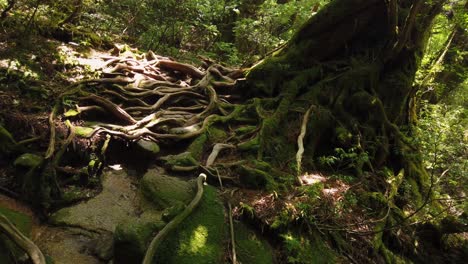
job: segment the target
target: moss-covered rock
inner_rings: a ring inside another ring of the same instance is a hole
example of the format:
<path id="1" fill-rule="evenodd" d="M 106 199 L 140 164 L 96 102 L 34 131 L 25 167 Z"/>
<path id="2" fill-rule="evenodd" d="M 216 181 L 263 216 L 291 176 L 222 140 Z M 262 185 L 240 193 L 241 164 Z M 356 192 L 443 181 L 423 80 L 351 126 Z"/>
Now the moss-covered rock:
<path id="1" fill-rule="evenodd" d="M 137 141 L 137 145 L 142 149 L 153 154 L 155 154 L 159 153 L 160 149 L 159 145 L 152 141 L 142 139 Z"/>
<path id="2" fill-rule="evenodd" d="M 270 174 L 260 169 L 250 167 L 248 166 L 242 165 L 238 166 L 236 170 L 239 175 L 239 180 L 240 178 L 241 183 L 250 188 L 258 189 L 263 188 L 270 190 L 276 189 L 277 185 L 274 180 Z"/>
<path id="3" fill-rule="evenodd" d="M 25 153 L 19 157 L 14 161 L 14 165 L 18 167 L 33 168 L 34 168 L 40 165 L 43 161 L 43 157 L 35 154 L 29 153 Z"/>
<path id="4" fill-rule="evenodd" d="M 158 171 L 153 170 L 149 170 L 143 177 L 140 183 L 140 187 L 144 197 L 155 205 L 160 209 L 164 209 L 181 203 L 187 204 L 193 197 L 195 195 L 194 190 L 195 185 L 194 182 L 188 182 L 175 177 L 171 177 L 166 175 L 160 175 Z"/>
<path id="5" fill-rule="evenodd" d="M 234 228 L 235 232 L 236 249 L 237 259 L 242 263 L 269 264 L 274 263 L 274 253 L 272 248 L 267 241 L 258 236 L 255 231 L 252 230 L 242 223 L 236 223 Z"/>
<path id="6" fill-rule="evenodd" d="M 191 153 L 192 157 L 197 160 L 201 160 L 203 154 L 204 146 L 205 146 L 208 139 L 206 133 L 198 137 L 192 142 L 188 148 L 188 152 Z"/>
<path id="7" fill-rule="evenodd" d="M 185 219 L 160 247 L 153 263 L 180 264 L 195 263 L 199 264 L 210 263 L 216 264 L 223 263 L 223 258 L 225 250 L 224 246 L 228 230 L 224 216 L 224 209 L 217 195 L 215 187 L 206 186 L 203 196 L 198 208 L 186 219 Z"/>
<path id="8" fill-rule="evenodd" d="M 155 233 L 163 228 L 165 224 L 163 221 L 159 220 L 134 219 L 120 224 L 116 227 L 114 235 L 114 263 L 118 264 L 123 263 L 127 264 L 132 263 L 141 263 L 146 251 L 147 247 L 153 238 Z"/>

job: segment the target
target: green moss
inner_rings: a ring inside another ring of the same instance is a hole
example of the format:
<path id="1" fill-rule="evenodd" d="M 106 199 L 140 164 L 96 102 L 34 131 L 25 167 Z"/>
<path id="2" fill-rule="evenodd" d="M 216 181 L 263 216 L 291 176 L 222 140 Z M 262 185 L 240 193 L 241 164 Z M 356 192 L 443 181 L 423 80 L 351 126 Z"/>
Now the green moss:
<path id="1" fill-rule="evenodd" d="M 254 151 L 259 149 L 260 145 L 260 141 L 259 136 L 255 136 L 253 139 L 243 142 L 238 145 L 238 149 L 242 151 Z"/>
<path id="2" fill-rule="evenodd" d="M 14 161 L 14 165 L 17 166 L 25 167 L 30 168 L 34 168 L 42 164 L 43 160 L 43 157 L 38 155 L 29 153 L 25 153 L 19 157 Z"/>
<path id="3" fill-rule="evenodd" d="M 141 139 L 142 140 L 138 140 L 137 144 L 140 148 L 149 152 L 153 154 L 155 154 L 159 153 L 160 149 L 159 145 L 152 141 Z"/>
<path id="4" fill-rule="evenodd" d="M 140 263 L 145 255 L 148 245 L 153 238 L 155 233 L 163 228 L 165 224 L 163 221 L 153 220 L 144 220 L 138 219 L 121 223 L 116 228 L 114 234 L 114 259 L 115 263 Z"/>
<path id="5" fill-rule="evenodd" d="M 190 144 L 188 148 L 188 152 L 197 160 L 201 160 L 203 154 L 204 148 L 208 139 L 208 136 L 204 133 L 198 137 Z"/>
<path id="6" fill-rule="evenodd" d="M 0 207 L 0 214 L 2 214 L 7 218 L 11 221 L 10 222 L 14 224 L 18 230 L 28 237 L 30 237 L 32 228 L 32 221 L 30 217 L 24 214 L 2 207 Z"/>
<path id="7" fill-rule="evenodd" d="M 145 174 L 140 183 L 140 187 L 142 192 L 146 199 L 150 201 L 155 204 L 158 208 L 163 209 L 182 203 L 186 204 L 192 199 L 195 194 L 193 190 L 194 186 L 193 182 L 184 181 L 178 178 L 164 175 L 160 175 L 156 172 L 150 171 L 146 174 Z"/>
<path id="8" fill-rule="evenodd" d="M 411 178 L 407 178 L 406 180 L 409 185 L 411 189 L 410 196 L 411 194 L 412 201 L 415 205 L 419 205 L 422 204 L 423 200 L 423 198 L 421 194 L 418 182 L 415 179 Z"/>
<path id="9" fill-rule="evenodd" d="M 219 143 L 225 141 L 228 136 L 226 132 L 223 130 L 212 126 L 208 128 L 207 131 L 208 138 L 211 143 Z"/>
<path id="10" fill-rule="evenodd" d="M 270 245 L 255 232 L 251 230 L 242 223 L 235 223 L 234 226 L 236 246 L 236 251 L 238 260 L 242 263 L 269 264 L 274 263 L 274 254 L 273 250 Z"/>
<path id="11" fill-rule="evenodd" d="M 243 165 L 242 165 L 237 168 L 237 172 L 239 175 L 240 182 L 246 186 L 250 188 L 259 189 L 265 188 L 268 190 L 273 190 L 277 189 L 277 185 L 271 175 L 262 170 Z"/>
<path id="12" fill-rule="evenodd" d="M 165 165 L 169 167 L 169 168 L 180 167 L 190 167 L 197 166 L 200 164 L 199 163 L 193 156 L 190 152 L 186 152 L 176 155 L 169 155 L 162 158 L 161 159 L 165 161 Z"/>
<path id="13" fill-rule="evenodd" d="M 235 130 L 235 134 L 239 136 L 245 135 L 251 133 L 253 133 L 257 128 L 257 126 L 253 126 L 245 125 L 247 126 L 242 126 L 238 128 Z"/>
<path id="14" fill-rule="evenodd" d="M 197 263 L 198 264 L 211 263 L 215 264 L 222 263 L 225 249 L 224 245 L 227 233 L 227 227 L 224 217 L 224 209 L 216 193 L 216 189 L 210 186 L 206 186 L 201 202 L 198 208 L 186 219 L 178 227 L 161 246 L 157 253 L 154 263 L 179 264 Z"/>
<path id="15" fill-rule="evenodd" d="M 287 259 L 288 263 L 315 263 L 319 264 L 332 263 L 336 263 L 337 257 L 336 253 L 330 249 L 328 245 L 324 242 L 325 240 L 319 235 L 314 232 L 310 237 L 306 237 L 304 234 L 294 233 L 282 234 L 284 246 L 288 254 Z"/>
<path id="16" fill-rule="evenodd" d="M 80 137 L 86 138 L 90 137 L 92 133 L 94 130 L 93 128 L 87 127 L 76 126 L 75 129 L 75 134 Z"/>

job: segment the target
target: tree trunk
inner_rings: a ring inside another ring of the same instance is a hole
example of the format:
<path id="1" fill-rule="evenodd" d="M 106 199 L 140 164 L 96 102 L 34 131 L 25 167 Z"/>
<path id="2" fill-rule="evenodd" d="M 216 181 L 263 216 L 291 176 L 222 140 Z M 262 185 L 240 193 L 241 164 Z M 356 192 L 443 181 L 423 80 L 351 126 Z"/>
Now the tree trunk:
<path id="1" fill-rule="evenodd" d="M 381 233 L 400 224 L 421 210 L 430 200 L 433 181 L 423 167 L 416 148 L 410 140 L 411 132 L 409 125 L 411 110 L 410 103 L 416 92 L 412 85 L 423 54 L 433 19 L 441 10 L 444 1 L 427 1 L 335 0 L 310 19 L 285 47 L 252 68 L 246 77 L 247 97 L 272 97 L 277 99 L 259 101 L 259 108 L 265 113 L 258 139 L 258 157 L 281 167 L 301 171 L 349 169 L 362 180 L 373 178 L 376 185 L 385 177 L 382 171 L 389 169 L 395 175 L 403 173 L 402 181 L 395 182 L 393 186 L 380 188 L 379 192 L 388 194 L 391 188 L 394 195 L 387 197 L 389 204 L 397 204 L 375 233 Z M 295 143 L 301 126 L 299 111 L 304 117 L 307 109 L 312 109 L 307 124 L 307 134 L 304 139 L 303 168 L 294 168 Z M 393 257 L 381 242 L 376 242 L 375 247 L 388 259 Z M 401 193 L 403 185 L 411 187 L 411 197 L 405 200 L 398 197 Z M 339 160 L 331 165 L 323 159 L 332 156 Z M 402 208 L 409 208 L 410 214 L 404 214 Z M 382 236 L 378 236 L 376 241 L 382 241 Z"/>
<path id="2" fill-rule="evenodd" d="M 399 6 L 392 11 L 391 4 L 385 6 L 385 1 L 375 0 L 339 0 L 332 3 L 312 17 L 286 46 L 271 57 L 254 66 L 247 76 L 248 95 L 252 97 L 263 96 L 280 98 L 276 109 L 268 109 L 274 113 L 263 125 L 263 135 L 273 137 L 281 137 L 282 131 L 278 128 L 297 125 L 289 117 L 298 109 L 304 113 L 312 104 L 315 108 L 310 118 L 305 156 L 309 167 L 314 167 L 318 156 L 332 154 L 335 148 L 352 149 L 369 154 L 370 164 L 362 163 L 360 168 L 375 169 L 387 166 L 397 171 L 404 166 L 405 155 L 412 149 L 401 129 L 408 124 L 409 112 L 409 101 L 415 94 L 412 84 L 425 46 L 428 33 L 433 19 L 441 9 L 442 1 L 435 1 L 431 4 L 418 1 L 411 6 L 408 1 L 393 2 Z M 268 144 L 269 139 L 264 139 L 261 156 L 265 155 L 274 159 L 280 146 Z M 407 173 L 413 173 L 408 168 Z"/>

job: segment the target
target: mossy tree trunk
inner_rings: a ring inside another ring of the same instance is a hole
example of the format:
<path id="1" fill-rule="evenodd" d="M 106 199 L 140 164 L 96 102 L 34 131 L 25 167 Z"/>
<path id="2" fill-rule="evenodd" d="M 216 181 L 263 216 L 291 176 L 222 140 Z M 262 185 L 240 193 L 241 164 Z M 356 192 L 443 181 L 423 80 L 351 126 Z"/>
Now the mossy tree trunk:
<path id="1" fill-rule="evenodd" d="M 308 108 L 313 107 L 308 122 L 308 134 L 306 138 L 305 166 L 311 168 L 317 165 L 317 157 L 333 154 L 336 147 L 368 154 L 369 162 L 365 161 L 354 167 L 359 174 L 364 170 L 375 170 L 386 166 L 397 171 L 405 169 L 407 177 L 416 177 L 419 183 L 420 167 L 410 156 L 416 151 L 405 134 L 411 110 L 410 100 L 415 94 L 412 84 L 422 55 L 433 19 L 440 12 L 443 1 L 391 1 L 369 0 L 336 0 L 310 19 L 286 46 L 254 67 L 247 76 L 250 97 L 276 97 L 274 108 L 270 103 L 261 104 L 264 110 L 271 113 L 263 122 L 259 156 L 279 162 L 277 153 L 284 153 L 281 147 L 290 143 L 278 144 L 279 140 L 268 140 L 272 138 L 283 137 L 285 142 L 292 139 L 284 137 L 284 127 L 297 126 L 297 112 L 305 113 Z"/>
<path id="2" fill-rule="evenodd" d="M 424 50 L 434 17 L 441 11 L 444 1 L 368 0 L 335 0 L 310 19 L 285 47 L 252 68 L 246 77 L 249 97 L 260 97 L 277 98 L 271 101 L 263 100 L 259 107 L 266 113 L 260 130 L 258 158 L 299 172 L 328 168 L 332 170 L 348 169 L 358 177 L 374 178 L 376 186 L 388 179 L 382 171 L 392 171 L 393 175 L 403 175 L 400 180 L 392 182 L 395 186 L 382 187 L 378 190 L 383 194 L 393 193 L 388 203 L 396 205 L 385 222 L 377 228 L 384 230 L 403 222 L 423 208 L 429 202 L 433 181 L 423 167 L 416 148 L 411 139 L 412 98 L 417 94 L 412 85 Z M 300 126 L 300 118 L 305 115 L 307 109 L 311 109 L 304 144 L 303 168 L 294 168 L 295 144 Z M 319 157 L 337 157 L 339 161 L 330 166 Z M 402 184 L 410 188 L 410 198 L 402 199 Z M 413 213 L 404 214 L 402 208 Z M 382 241 L 381 235 L 377 240 Z"/>

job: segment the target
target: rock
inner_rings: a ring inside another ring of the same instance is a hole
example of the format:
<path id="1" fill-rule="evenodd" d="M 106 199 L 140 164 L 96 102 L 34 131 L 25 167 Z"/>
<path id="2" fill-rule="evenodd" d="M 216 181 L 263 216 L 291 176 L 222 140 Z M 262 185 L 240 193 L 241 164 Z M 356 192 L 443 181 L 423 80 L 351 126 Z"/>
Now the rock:
<path id="1" fill-rule="evenodd" d="M 35 154 L 29 153 L 25 153 L 19 157 L 14 161 L 14 165 L 18 167 L 33 168 L 38 167 L 43 161 L 43 157 Z"/>
<path id="2" fill-rule="evenodd" d="M 138 146 L 144 150 L 145 150 L 153 154 L 155 154 L 159 153 L 160 149 L 159 145 L 152 141 L 142 139 L 137 141 L 137 146 Z"/>
<path id="3" fill-rule="evenodd" d="M 141 263 L 146 252 L 148 246 L 157 231 L 161 230 L 166 224 L 160 220 L 135 219 L 119 224 L 116 229 L 114 235 L 114 263 L 116 264 Z"/>
<path id="4" fill-rule="evenodd" d="M 113 246 L 113 235 L 110 233 L 106 232 L 93 241 L 94 246 L 92 249 L 95 256 L 102 260 L 107 261 L 111 260 L 113 256 L 114 251 Z"/>
<path id="5" fill-rule="evenodd" d="M 218 196 L 215 188 L 210 186 L 205 186 L 203 197 L 199 205 L 177 228 L 174 232 L 170 233 L 164 242 L 160 246 L 156 255 L 153 263 L 178 264 L 190 264 L 195 263 L 199 264 L 210 263 L 223 263 L 225 248 L 225 242 L 227 238 L 229 228 L 225 221 L 225 214 L 223 205 Z"/>
<path id="6" fill-rule="evenodd" d="M 270 177 L 267 173 L 263 171 L 258 169 L 252 168 L 248 166 L 247 166 L 242 165 L 237 168 L 237 172 L 239 173 L 239 178 L 242 184 L 250 188 L 259 189 L 264 188 L 267 184 Z"/>
<path id="7" fill-rule="evenodd" d="M 179 214 L 185 209 L 185 205 L 181 202 L 182 203 L 176 204 L 174 205 L 168 208 L 167 208 L 163 211 L 162 218 L 165 222 L 170 222 L 173 218 Z"/>
<path id="8" fill-rule="evenodd" d="M 101 193 L 95 197 L 87 201 L 68 208 L 64 208 L 58 211 L 51 216 L 50 221 L 54 224 L 67 226 L 77 226 L 89 230 L 101 231 L 102 230 L 113 232 L 118 223 L 125 221 L 136 216 L 136 212 L 138 204 L 136 198 L 137 193 L 131 180 L 124 170 L 120 171 L 108 171 L 104 172 L 102 181 L 103 189 Z"/>
<path id="9" fill-rule="evenodd" d="M 140 183 L 141 190 L 145 198 L 162 210 L 169 207 L 182 203 L 187 204 L 191 201 L 195 194 L 194 189 L 196 183 L 182 180 L 178 178 L 165 175 L 160 175 L 157 170 L 149 170 L 143 177 Z"/>

